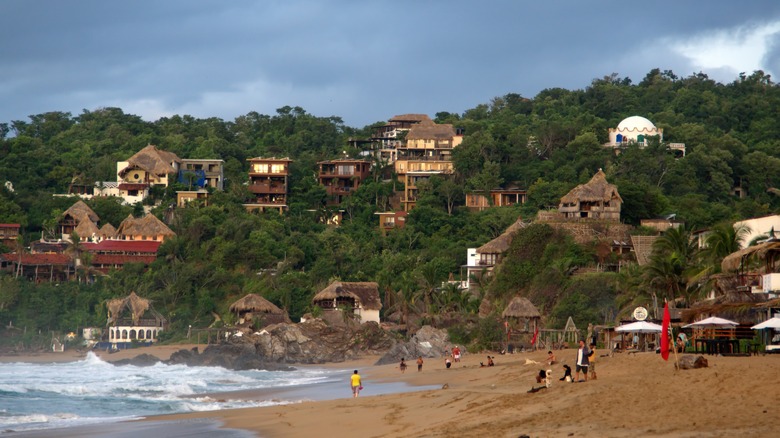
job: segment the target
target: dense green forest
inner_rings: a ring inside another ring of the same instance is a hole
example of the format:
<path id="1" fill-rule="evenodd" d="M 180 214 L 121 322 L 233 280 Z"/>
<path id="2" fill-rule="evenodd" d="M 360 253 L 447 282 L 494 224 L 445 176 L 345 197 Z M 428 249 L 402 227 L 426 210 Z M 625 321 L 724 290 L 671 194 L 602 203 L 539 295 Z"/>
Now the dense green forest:
<path id="1" fill-rule="evenodd" d="M 294 320 L 310 310 L 310 297 L 332 280 L 379 282 L 386 314 L 415 315 L 420 323 L 446 324 L 444 314 L 473 320 L 482 298 L 496 309 L 516 292 L 526 295 L 540 307 L 550 326 L 561 326 L 570 315 L 583 324 L 611 322 L 629 307 L 658 295 L 693 302 L 707 290 L 706 277 L 718 271 L 718 262 L 739 237 L 728 231 L 734 220 L 774 213 L 780 204 L 775 187 L 780 187 L 780 89 L 760 70 L 723 85 L 700 73 L 685 77 L 655 69 L 637 83 L 614 74 L 595 80 L 583 90 L 545 89 L 532 99 L 509 93 L 461 113 L 438 112 L 434 121 L 465 129 L 464 142 L 452 152 L 456 173 L 448 180 L 436 178 L 426 184 L 405 228 L 381 236 L 374 213 L 383 208 L 395 185 L 375 175 L 344 204 L 345 220 L 339 228 L 326 227 L 316 219 L 326 216 L 325 190 L 316 183 L 316 162 L 362 152 L 348 148 L 348 138 L 368 138 L 379 123 L 361 128 L 347 127 L 339 117 L 315 117 L 299 107 L 282 107 L 273 116 L 251 112 L 232 121 L 175 116 L 148 122 L 113 107 L 79 113 L 50 112 L 0 124 L 0 182 L 10 181 L 13 188 L 0 188 L 0 223 L 22 223 L 26 245 L 48 230 L 73 200 L 50 195 L 65 192 L 71 183 L 113 180 L 117 164 L 150 143 L 185 158 L 219 158 L 225 161 L 226 190 L 212 195 L 210 206 L 178 209 L 170 226 L 178 235 L 161 246 L 158 258 L 147 271 L 132 266 L 93 281 L 37 285 L 0 274 L 0 321 L 33 334 L 105 324 L 105 300 L 135 291 L 148 299 L 171 321 L 171 337 L 184 332 L 189 324 L 199 328 L 232 322 L 227 306 L 247 293 L 259 293 L 289 311 Z M 640 219 L 673 214 L 688 226 L 664 237 L 650 268 L 628 267 L 619 272 L 571 276 L 572 267 L 594 264 L 598 248 L 573 244 L 572 239 L 541 224 L 528 227 L 517 236 L 503 265 L 477 298 L 452 287 L 439 290 L 442 281 L 466 262 L 466 249 L 492 240 L 520 216 L 531 220 L 537 211 L 554 206 L 575 185 L 586 182 L 601 167 L 623 197 L 623 222 L 637 226 Z M 241 205 L 251 197 L 245 186 L 249 157 L 292 157 L 290 208 L 288 213 L 247 213 Z M 657 141 L 645 148 L 630 147 L 618 155 L 601 145 L 608 141 L 608 130 L 631 115 L 642 115 L 664 130 L 664 142 L 686 143 L 688 155 L 679 159 Z M 511 183 L 529 191 L 526 205 L 467 212 L 463 193 Z M 117 225 L 125 216 L 142 211 L 105 198 L 87 202 L 105 222 Z M 719 253 L 689 248 L 685 236 L 694 228 L 722 229 Z M 162 203 L 154 211 L 159 217 L 175 197 L 175 186 L 154 195 Z M 477 330 L 488 331 L 495 318 L 476 324 Z M 733 187 L 747 189 L 744 199 L 732 195 Z"/>

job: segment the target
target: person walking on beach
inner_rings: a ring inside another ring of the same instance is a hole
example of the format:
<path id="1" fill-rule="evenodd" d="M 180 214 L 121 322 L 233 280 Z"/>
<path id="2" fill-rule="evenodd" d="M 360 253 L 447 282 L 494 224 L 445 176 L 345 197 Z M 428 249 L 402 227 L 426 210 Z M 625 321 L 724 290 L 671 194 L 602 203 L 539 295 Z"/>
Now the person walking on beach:
<path id="1" fill-rule="evenodd" d="M 423 364 L 424 362 L 422 356 L 419 356 L 416 362 L 417 364 L 418 372 L 421 372 L 422 370 Z"/>
<path id="2" fill-rule="evenodd" d="M 407 365 L 405 362 L 405 358 L 402 358 L 399 367 L 402 373 L 405 373 L 406 367 L 407 369 Z"/>
<path id="3" fill-rule="evenodd" d="M 447 369 L 450 369 L 452 364 L 451 360 L 449 356 L 448 355 L 445 359 L 445 365 Z"/>
<path id="4" fill-rule="evenodd" d="M 589 347 L 590 350 L 588 360 L 589 366 L 588 366 L 591 376 L 591 380 L 596 380 L 597 378 L 595 367 L 596 357 L 597 357 L 596 350 L 596 345 L 592 342 Z"/>
<path id="5" fill-rule="evenodd" d="M 589 359 L 588 357 L 589 353 L 588 349 L 585 344 L 585 341 L 581 339 L 579 342 L 579 348 L 577 353 L 576 368 L 575 378 L 575 382 L 579 382 L 579 375 L 581 371 L 584 373 L 584 381 L 587 382 L 588 376 Z"/>
<path id="6" fill-rule="evenodd" d="M 359 393 L 362 388 L 361 376 L 358 374 L 358 370 L 354 370 L 354 372 L 352 376 L 351 377 L 351 386 L 354 398 L 358 397 Z"/>
<path id="7" fill-rule="evenodd" d="M 454 362 L 460 362 L 461 354 L 461 352 L 458 346 L 457 345 L 453 347 L 452 352 Z"/>

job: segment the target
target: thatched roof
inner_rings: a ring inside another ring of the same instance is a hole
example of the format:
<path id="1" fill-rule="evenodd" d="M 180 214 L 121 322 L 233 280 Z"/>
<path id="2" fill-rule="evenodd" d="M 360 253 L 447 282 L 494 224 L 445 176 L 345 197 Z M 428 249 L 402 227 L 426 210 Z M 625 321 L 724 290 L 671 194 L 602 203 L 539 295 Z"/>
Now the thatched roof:
<path id="1" fill-rule="evenodd" d="M 97 234 L 99 230 L 96 224 L 89 220 L 83 220 L 75 227 L 74 231 L 80 238 L 84 239 L 88 239 Z"/>
<path id="2" fill-rule="evenodd" d="M 369 310 L 380 310 L 382 306 L 377 282 L 347 282 L 335 281 L 328 286 L 313 297 L 312 302 L 335 299 L 341 297 L 347 297 L 352 298 L 360 302 L 363 308 Z"/>
<path id="3" fill-rule="evenodd" d="M 99 220 L 99 216 L 85 203 L 81 200 L 79 200 L 64 212 L 62 213 L 61 217 L 63 218 L 68 215 L 80 222 L 83 222 L 85 219 L 94 223 L 97 223 Z"/>
<path id="4" fill-rule="evenodd" d="M 152 236 L 156 236 L 160 235 L 165 236 L 175 236 L 174 232 L 155 216 L 152 214 L 148 214 L 140 219 L 133 218 L 131 214 L 122 222 L 116 232 L 116 236 L 135 236 L 139 235 Z"/>
<path id="5" fill-rule="evenodd" d="M 176 154 L 158 149 L 153 145 L 149 145 L 128 159 L 128 167 L 119 172 L 122 177 L 133 168 L 139 168 L 151 174 L 161 176 L 177 172 L 172 166 L 173 162 L 181 163 L 181 159 Z"/>
<path id="6" fill-rule="evenodd" d="M 408 121 L 418 122 L 427 121 L 431 121 L 430 117 L 425 114 L 405 114 L 401 115 L 397 115 L 388 120 L 391 122 Z"/>
<path id="7" fill-rule="evenodd" d="M 406 137 L 407 140 L 415 140 L 419 139 L 426 140 L 449 140 L 456 136 L 456 132 L 454 128 L 451 124 L 437 124 L 429 120 L 426 120 L 412 126 L 409 131 Z"/>
<path id="8" fill-rule="evenodd" d="M 520 216 L 516 222 L 509 226 L 501 235 L 478 248 L 476 253 L 483 254 L 500 254 L 507 251 L 511 243 L 515 233 L 519 230 L 529 225 L 524 222 Z"/>
<path id="9" fill-rule="evenodd" d="M 108 300 L 106 303 L 109 315 L 109 323 L 117 321 L 125 309 L 130 310 L 133 322 L 137 323 L 144 314 L 150 307 L 150 301 L 140 297 L 133 292 L 132 292 L 127 297 L 123 298 Z"/>
<path id="10" fill-rule="evenodd" d="M 770 241 L 749 247 L 730 254 L 724 258 L 721 264 L 722 270 L 726 272 L 738 270 L 742 264 L 744 260 L 754 257 L 765 258 L 769 252 L 780 251 L 780 242 L 776 241 Z"/>
<path id="11" fill-rule="evenodd" d="M 240 313 L 249 312 L 258 312 L 274 314 L 283 314 L 284 311 L 266 299 L 259 295 L 255 294 L 248 294 L 231 305 L 229 309 L 232 312 Z"/>
<path id="12" fill-rule="evenodd" d="M 600 168 L 599 171 L 593 176 L 589 182 L 585 184 L 581 184 L 577 186 L 561 199 L 561 203 L 575 203 L 579 201 L 591 202 L 604 201 L 609 201 L 615 199 L 622 201 L 616 186 L 607 182 L 606 176 Z"/>
<path id="13" fill-rule="evenodd" d="M 107 223 L 101 227 L 98 233 L 98 235 L 106 238 L 111 238 L 115 237 L 117 232 L 116 228 L 111 225 L 112 224 Z"/>
<path id="14" fill-rule="evenodd" d="M 510 302 L 502 314 L 503 318 L 513 317 L 514 318 L 540 318 L 541 315 L 534 305 L 526 297 L 516 296 Z"/>

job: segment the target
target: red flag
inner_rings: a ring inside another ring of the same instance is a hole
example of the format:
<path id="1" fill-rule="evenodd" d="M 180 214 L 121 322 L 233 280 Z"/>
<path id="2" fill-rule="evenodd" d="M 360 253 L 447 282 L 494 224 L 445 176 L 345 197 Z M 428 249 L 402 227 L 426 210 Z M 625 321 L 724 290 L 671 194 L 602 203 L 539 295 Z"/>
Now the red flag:
<path id="1" fill-rule="evenodd" d="M 660 346 L 661 350 L 661 355 L 664 360 L 668 360 L 669 354 L 670 341 L 669 337 L 670 315 L 668 307 L 668 302 L 665 303 L 662 325 L 662 329 Z"/>
<path id="2" fill-rule="evenodd" d="M 536 327 L 535 332 L 533 336 L 531 341 L 531 345 L 535 345 L 535 344 L 537 340 L 538 334 L 539 332 L 538 327 Z"/>

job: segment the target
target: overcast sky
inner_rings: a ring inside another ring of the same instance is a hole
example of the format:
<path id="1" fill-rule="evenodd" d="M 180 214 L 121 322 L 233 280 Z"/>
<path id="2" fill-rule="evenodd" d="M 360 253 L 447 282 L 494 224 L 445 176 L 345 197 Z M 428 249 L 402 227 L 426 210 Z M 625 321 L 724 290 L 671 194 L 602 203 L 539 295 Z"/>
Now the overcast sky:
<path id="1" fill-rule="evenodd" d="M 293 0 L 137 0 L 120 2 L 105 0 L 0 0 L 0 123 L 54 110 L 77 114 L 103 107 L 117 107 L 150 121 L 175 114 L 232 119 L 252 111 L 270 115 L 284 105 L 299 106 L 315 116 L 341 116 L 348 126 L 361 127 L 402 113 L 461 112 L 509 92 L 531 97 L 547 87 L 584 88 L 594 79 L 615 73 L 638 82 L 653 68 L 668 69 L 683 77 L 700 71 L 721 82 L 732 82 L 739 73 L 761 69 L 773 75 L 780 74 L 780 0 L 636 1 L 625 0 L 383 1 L 361 0 L 305 1 Z"/>

